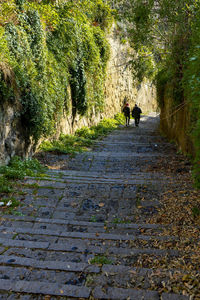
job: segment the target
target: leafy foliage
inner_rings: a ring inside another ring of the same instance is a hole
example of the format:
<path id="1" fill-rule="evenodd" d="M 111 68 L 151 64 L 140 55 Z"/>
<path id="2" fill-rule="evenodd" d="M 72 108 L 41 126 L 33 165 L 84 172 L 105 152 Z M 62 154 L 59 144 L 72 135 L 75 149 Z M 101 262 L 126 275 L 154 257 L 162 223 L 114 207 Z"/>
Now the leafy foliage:
<path id="1" fill-rule="evenodd" d="M 113 264 L 113 261 L 105 256 L 101 255 L 97 255 L 99 256 L 96 256 L 90 260 L 90 264 L 101 264 L 99 265 L 108 264 Z"/>
<path id="2" fill-rule="evenodd" d="M 48 141 L 44 141 L 40 146 L 40 150 L 44 151 L 48 151 L 58 153 L 63 153 L 72 154 L 77 152 L 81 152 L 87 149 L 87 147 L 91 146 L 92 142 L 89 139 L 81 137 L 77 137 L 72 135 L 64 135 L 62 133 L 58 140 L 52 141 L 53 142 Z"/>
<path id="3" fill-rule="evenodd" d="M 1 176 L 0 179 L 0 193 L 11 193 L 13 190 L 11 186 L 11 183 L 4 177 L 6 176 Z"/>
<path id="4" fill-rule="evenodd" d="M 169 0 L 138 0 L 128 1 L 120 0 L 116 2 L 110 1 L 118 10 L 118 18 L 125 20 L 127 25 L 125 31 L 120 33 L 126 37 L 128 35 L 129 39 L 137 54 L 133 58 L 134 74 L 140 82 L 146 76 L 155 82 L 157 87 L 158 101 L 162 109 L 163 104 L 164 94 L 166 90 L 176 106 L 187 102 L 190 111 L 190 115 L 189 119 L 191 136 L 194 142 L 195 150 L 195 163 L 194 172 L 198 186 L 200 181 L 199 165 L 200 159 L 200 104 L 199 100 L 200 82 L 199 73 L 200 51 L 200 19 L 199 15 L 200 9 L 200 1 L 184 0 L 177 1 Z"/>
<path id="5" fill-rule="evenodd" d="M 119 124 L 124 124 L 124 118 L 122 114 L 118 114 L 115 119 L 105 119 L 101 121 L 98 125 L 90 127 L 91 128 L 85 127 L 87 126 L 81 128 L 76 131 L 75 135 L 65 135 L 61 134 L 59 139 L 51 142 L 49 141 L 44 141 L 40 146 L 40 150 L 45 151 L 51 151 L 60 153 L 64 153 L 73 154 L 79 152 L 85 151 L 92 145 L 94 140 L 102 136 L 109 134 L 112 130 L 116 129 Z"/>
<path id="6" fill-rule="evenodd" d="M 13 197 L 11 195 L 17 192 L 19 194 L 19 190 L 15 191 L 16 184 L 16 180 L 23 180 L 25 176 L 35 176 L 39 177 L 44 175 L 46 168 L 40 164 L 38 160 L 34 159 L 21 160 L 19 157 L 15 156 L 11 160 L 8 166 L 4 166 L 0 167 L 0 200 L 2 208 L 8 212 L 9 213 L 13 213 L 13 209 L 22 204 L 19 201 Z"/>
<path id="7" fill-rule="evenodd" d="M 35 159 L 31 159 L 21 160 L 18 156 L 14 156 L 10 161 L 8 166 L 4 166 L 0 167 L 0 173 L 4 175 L 3 178 L 2 176 L 4 182 L 5 178 L 10 179 L 22 179 L 26 176 L 33 176 L 38 175 L 45 172 L 46 169 Z"/>
<path id="8" fill-rule="evenodd" d="M 105 37 L 105 31 L 110 25 L 112 21 L 112 10 L 101 0 L 91 1 L 87 0 L 81 1 L 60 1 L 56 3 L 52 1 L 43 1 L 11 0 L 1 2 L 0 7 L 1 16 L 0 21 L 0 55 L 1 59 L 0 70 L 0 90 L 4 101 L 18 100 L 22 108 L 20 114 L 21 121 L 28 135 L 37 141 L 42 136 L 47 136 L 55 130 L 56 126 L 63 114 L 63 110 L 68 110 L 69 105 L 68 86 L 71 86 L 73 113 L 85 114 L 93 105 L 102 110 L 103 96 L 103 85 L 105 77 L 105 69 L 109 54 L 109 47 Z"/>

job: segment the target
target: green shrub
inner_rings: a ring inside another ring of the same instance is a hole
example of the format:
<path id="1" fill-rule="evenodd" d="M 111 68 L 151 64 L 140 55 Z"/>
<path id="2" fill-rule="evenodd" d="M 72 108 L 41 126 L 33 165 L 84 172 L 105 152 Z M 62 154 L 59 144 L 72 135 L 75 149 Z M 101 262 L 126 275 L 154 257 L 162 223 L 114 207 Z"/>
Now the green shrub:
<path id="1" fill-rule="evenodd" d="M 162 108 L 164 104 L 164 95 L 165 97 L 167 82 L 168 84 L 171 75 L 169 74 L 168 70 L 164 69 L 160 71 L 156 74 L 155 80 L 157 95 L 157 99 L 159 107 Z"/>
<path id="2" fill-rule="evenodd" d="M 120 125 L 124 124 L 125 120 L 124 114 L 122 113 L 117 113 L 114 117 L 115 121 L 116 119 L 117 124 L 120 124 L 118 125 L 122 124 Z"/>
<path id="3" fill-rule="evenodd" d="M 0 193 L 9 193 L 13 192 L 13 188 L 11 186 L 11 182 L 9 182 L 9 180 L 3 176 L 1 176 L 0 179 Z"/>
<path id="4" fill-rule="evenodd" d="M 92 141 L 88 139 L 83 137 L 79 137 L 70 135 L 65 135 L 61 134 L 61 137 L 60 135 L 59 140 L 51 141 L 53 142 L 48 141 L 44 141 L 40 146 L 40 150 L 45 151 L 55 152 L 59 153 L 74 154 L 74 153 L 86 151 L 88 147 L 92 145 Z"/>
<path id="5" fill-rule="evenodd" d="M 75 135 L 65 135 L 61 134 L 58 140 L 52 141 L 46 141 L 42 142 L 40 146 L 40 150 L 45 151 L 49 151 L 61 153 L 66 153 L 71 154 L 88 150 L 88 146 L 89 148 L 93 143 L 93 141 L 102 136 L 104 136 L 110 133 L 110 132 L 118 127 L 118 125 L 124 123 L 124 119 L 122 114 L 118 114 L 115 119 L 105 119 L 103 120 L 97 125 L 89 128 L 85 126 L 80 129 L 76 131 Z"/>
<path id="6" fill-rule="evenodd" d="M 46 168 L 41 165 L 36 159 L 32 159 L 22 160 L 17 156 L 16 156 L 12 158 L 7 166 L 0 167 L 0 173 L 4 175 L 2 180 L 5 180 L 5 178 L 10 179 L 18 179 L 22 180 L 25 176 L 33 176 L 41 174 L 39 173 L 44 173 L 46 170 Z"/>

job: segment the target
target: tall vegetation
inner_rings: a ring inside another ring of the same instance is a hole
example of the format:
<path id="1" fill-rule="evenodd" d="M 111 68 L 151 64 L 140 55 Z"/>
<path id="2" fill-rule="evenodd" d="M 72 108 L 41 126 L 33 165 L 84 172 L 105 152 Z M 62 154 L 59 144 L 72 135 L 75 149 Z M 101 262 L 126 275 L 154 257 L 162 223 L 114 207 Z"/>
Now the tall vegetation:
<path id="1" fill-rule="evenodd" d="M 36 141 L 42 136 L 46 136 L 54 131 L 56 124 L 63 115 L 63 110 L 67 111 L 70 107 L 68 91 L 70 85 L 72 100 L 73 114 L 87 114 L 93 105 L 98 110 L 103 110 L 103 89 L 106 66 L 109 56 L 109 46 L 104 35 L 112 22 L 112 12 L 108 5 L 102 0 L 81 0 L 73 1 L 67 0 L 47 1 L 9 0 L 0 2 L 0 84 L 1 102 L 17 101 L 20 107 L 19 117 L 28 135 Z"/>
<path id="2" fill-rule="evenodd" d="M 199 98 L 200 92 L 200 77 L 199 73 L 200 59 L 200 0 L 181 0 L 177 1 L 171 0 L 134 0 L 130 1 L 118 0 L 112 0 L 111 3 L 118 11 L 118 17 L 127 23 L 126 31 L 122 32 L 130 41 L 135 50 L 135 56 L 132 63 L 134 67 L 136 77 L 140 82 L 144 77 L 148 77 L 156 82 L 158 94 L 158 100 L 161 106 L 163 105 L 163 96 L 167 85 L 168 92 L 174 101 L 174 107 L 182 107 L 186 104 L 190 110 L 190 135 L 194 142 L 195 150 L 195 164 L 194 171 L 197 184 L 200 186 L 200 102 Z"/>

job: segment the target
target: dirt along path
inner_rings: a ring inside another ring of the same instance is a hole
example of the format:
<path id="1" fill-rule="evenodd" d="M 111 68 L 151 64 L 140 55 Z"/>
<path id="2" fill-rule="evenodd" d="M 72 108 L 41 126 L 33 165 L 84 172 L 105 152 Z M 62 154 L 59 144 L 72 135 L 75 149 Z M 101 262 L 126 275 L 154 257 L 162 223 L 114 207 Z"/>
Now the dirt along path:
<path id="1" fill-rule="evenodd" d="M 96 143 L 92 151 L 82 153 L 71 159 L 66 155 L 48 155 L 45 160 L 51 167 L 48 172 L 48 176 L 42 179 L 28 178 L 22 182 L 25 196 L 19 196 L 24 205 L 18 208 L 18 215 L 9 215 L 1 216 L 0 235 L 0 299 L 18 299 L 22 300 L 37 299 L 98 299 L 169 300 L 200 299 L 199 274 L 199 231 L 197 207 L 200 194 L 192 188 L 190 164 L 182 155 L 176 153 L 175 147 L 158 134 L 159 117 L 153 114 L 142 118 L 139 129 L 133 125 L 117 129 L 113 133 Z"/>

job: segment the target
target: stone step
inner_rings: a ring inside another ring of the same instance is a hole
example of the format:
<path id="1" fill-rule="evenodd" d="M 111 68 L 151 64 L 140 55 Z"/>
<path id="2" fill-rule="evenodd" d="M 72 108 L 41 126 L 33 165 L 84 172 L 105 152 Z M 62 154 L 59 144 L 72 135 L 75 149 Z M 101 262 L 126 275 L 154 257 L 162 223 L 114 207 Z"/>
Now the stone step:
<path id="1" fill-rule="evenodd" d="M 29 294 L 47 295 L 67 297 L 72 297 L 75 299 L 85 299 L 89 298 L 91 293 L 94 299 L 111 299 L 116 300 L 132 299 L 155 300 L 189 300 L 189 296 L 185 296 L 171 293 L 162 293 L 160 297 L 158 292 L 154 291 L 142 290 L 131 289 L 115 288 L 107 287 L 109 288 L 97 287 L 92 291 L 87 287 L 81 287 L 70 285 L 62 285 L 53 283 L 49 284 L 48 282 L 32 281 L 20 280 L 13 282 L 12 280 L 8 280 L 0 279 L 0 291 L 3 292 L 5 291 L 22 293 Z"/>
<path id="2" fill-rule="evenodd" d="M 171 228 L 171 224 L 160 224 L 138 223 L 124 223 L 102 222 L 75 220 L 54 219 L 44 218 L 36 218 L 28 216 L 5 215 L 0 217 L 0 224 L 2 228 L 8 227 L 10 234 L 15 234 L 12 228 L 21 228 L 25 229 L 32 228 L 39 230 L 43 229 L 48 232 L 53 230 L 58 231 L 65 230 L 69 227 L 74 229 L 74 231 L 79 231 L 80 228 L 92 228 L 98 232 L 100 230 L 109 231 L 111 234 L 113 229 L 117 233 L 124 231 L 124 234 L 127 234 L 126 230 L 133 230 L 133 233 L 137 233 L 136 237 L 140 234 L 150 236 L 160 234 L 166 236 L 162 232 Z M 193 228 L 190 226 L 184 226 L 188 229 Z"/>
<path id="3" fill-rule="evenodd" d="M 54 219 L 40 218 L 35 218 L 27 216 L 13 216 L 9 215 L 0 218 L 0 225 L 5 226 L 11 228 L 15 228 L 19 227 L 26 228 L 43 229 L 48 230 L 64 230 L 68 231 L 89 232 L 104 232 L 122 234 L 130 234 L 137 235 L 142 233 L 144 235 L 158 235 L 158 233 L 161 233 L 166 229 L 171 227 L 169 225 L 149 224 L 136 224 L 123 221 L 117 219 L 112 222 L 100 222 L 92 221 L 88 222 L 79 220 L 75 221 L 75 220 Z M 3 232 L 1 237 L 6 234 Z"/>
<path id="4" fill-rule="evenodd" d="M 94 151 L 99 151 L 103 149 L 104 153 L 105 152 L 111 153 L 114 149 L 115 153 L 128 153 L 129 155 L 135 153 L 157 153 L 159 152 L 161 154 L 172 151 L 172 145 L 165 143 L 166 144 L 154 143 L 139 143 L 135 142 L 130 143 L 126 142 L 115 141 L 110 143 L 108 142 L 97 143 L 96 142 Z"/>
<path id="5" fill-rule="evenodd" d="M 117 265 L 99 264 L 98 266 L 81 263 L 77 263 L 57 261 L 44 261 L 13 256 L 0 256 L 0 279 L 5 279 L 14 281 L 19 279 L 22 280 L 26 277 L 30 280 L 36 280 L 40 277 L 42 282 L 69 284 L 81 286 L 86 285 L 91 288 L 98 286 L 105 285 L 113 286 L 113 282 L 116 287 L 126 288 L 128 284 L 131 288 L 150 289 L 152 281 L 155 284 L 153 288 L 158 289 L 162 286 L 162 282 L 176 279 L 176 280 L 181 282 L 183 277 L 187 278 L 187 276 L 199 276 L 199 272 L 194 272 L 190 273 L 189 271 L 174 269 L 157 269 L 139 268 L 122 265 Z M 111 283 L 109 276 L 113 277 Z"/>
<path id="6" fill-rule="evenodd" d="M 31 267 L 35 269 L 63 271 L 68 272 L 83 272 L 89 274 L 94 274 L 96 279 L 98 273 L 98 276 L 110 274 L 113 276 L 121 274 L 128 274 L 132 276 L 146 276 L 149 278 L 152 276 L 159 277 L 159 275 L 161 280 L 164 276 L 168 277 L 174 274 L 178 277 L 178 276 L 182 276 L 190 274 L 190 272 L 182 269 L 154 269 L 137 267 L 133 267 L 124 265 L 98 264 L 76 263 L 69 261 L 37 260 L 39 259 L 26 258 L 18 256 L 10 255 L 0 255 L 0 272 L 3 273 L 8 267 L 8 270 L 14 270 L 15 266 L 19 268 L 22 267 L 27 268 Z M 195 274 L 193 270 L 193 275 L 196 274 L 200 275 L 198 270 Z"/>
<path id="7" fill-rule="evenodd" d="M 175 256 L 179 256 L 179 251 L 176 250 L 177 241 L 166 240 L 160 239 L 160 242 L 156 237 L 149 240 L 148 236 L 140 237 L 134 240 L 126 239 L 112 239 L 108 237 L 107 241 L 105 238 L 97 239 L 96 233 L 94 238 L 82 237 L 73 233 L 71 236 L 67 235 L 67 237 L 62 235 L 59 236 L 47 231 L 46 235 L 41 233 L 41 230 L 36 231 L 31 230 L 27 230 L 27 233 L 22 233 L 21 234 L 22 230 L 15 230 L 16 233 L 13 232 L 12 238 L 10 238 L 10 234 L 7 239 L 6 237 L 0 238 L 0 242 L 2 247 L 0 252 L 4 253 L 7 247 L 13 248 L 14 247 L 20 248 L 35 249 L 39 249 L 47 251 L 57 251 L 93 254 L 102 254 L 106 253 L 110 256 L 116 255 L 127 256 L 137 256 L 141 254 L 157 255 L 160 256 L 166 255 Z"/>
<path id="8" fill-rule="evenodd" d="M 132 141 L 122 140 L 120 135 L 118 140 L 113 141 L 113 139 L 105 140 L 99 140 L 95 141 L 95 145 L 97 145 L 109 147 L 114 145 L 115 146 L 132 146 L 147 147 L 152 146 L 152 147 L 156 145 L 159 146 L 163 147 L 168 146 L 172 147 L 173 146 L 169 143 L 165 142 L 166 143 L 162 142 L 154 143 L 150 141 L 149 142 L 145 141 L 145 142 Z M 129 136 L 133 137 L 132 135 Z M 124 152 L 126 152 L 125 150 Z"/>
<path id="9" fill-rule="evenodd" d="M 172 236 L 165 236 L 140 235 L 134 235 L 124 234 L 124 235 L 108 233 L 101 233 L 95 232 L 97 233 L 89 232 L 91 233 L 79 232 L 68 232 L 60 230 L 59 231 L 55 230 L 51 230 L 38 228 L 20 228 L 12 227 L 0 226 L 0 232 L 7 234 L 11 234 L 12 233 L 13 235 L 20 234 L 28 234 L 32 236 L 36 235 L 55 236 L 61 238 L 83 239 L 94 240 L 101 240 L 106 241 L 104 240 L 123 241 L 134 241 L 136 240 L 151 241 L 155 240 L 160 241 L 178 241 L 178 237 Z"/>
<path id="10" fill-rule="evenodd" d="M 109 151 L 111 152 L 103 151 L 98 152 L 93 151 L 91 152 L 86 152 L 80 156 L 84 158 L 85 159 L 93 159 L 104 158 L 102 159 L 108 158 L 112 158 L 113 160 L 118 159 L 123 159 L 121 160 L 128 159 L 132 159 L 139 157 L 151 158 L 152 157 L 169 157 L 169 153 L 168 155 L 166 154 L 156 152 L 154 153 L 142 153 L 134 152 L 130 153 L 122 152 Z"/>
<path id="11" fill-rule="evenodd" d="M 40 278 L 40 283 L 52 285 L 56 282 L 59 286 L 64 284 L 65 287 L 71 285 L 79 288 L 86 284 L 88 289 L 92 291 L 92 295 L 97 299 L 128 299 L 124 296 L 133 297 L 139 297 L 140 295 L 151 298 L 153 295 L 157 295 L 158 291 L 150 292 L 151 287 L 150 285 L 152 278 L 156 279 L 158 286 L 155 283 L 154 289 L 159 289 L 160 287 L 159 282 L 166 280 L 174 275 L 180 277 L 180 279 L 188 273 L 183 272 L 183 270 L 170 270 L 139 268 L 134 268 L 121 265 L 105 265 L 98 267 L 93 265 L 77 264 L 73 264 L 70 262 L 64 262 L 40 261 L 11 256 L 5 256 L 0 260 L 0 264 L 4 263 L 4 267 L 0 265 L 0 280 L 8 280 L 12 281 L 11 290 L 14 291 L 14 285 L 16 281 L 25 282 L 24 277 L 28 278 L 28 282 L 36 282 Z M 190 299 L 180 295 L 171 293 L 162 293 L 160 299 Z M 112 289 L 113 293 L 112 295 L 106 286 Z M 33 289 L 31 293 L 39 293 Z M 112 283 L 109 279 L 110 275 L 112 278 Z M 27 292 L 27 290 L 21 290 L 21 292 Z M 130 298 L 133 299 L 141 299 L 139 298 Z M 127 282 L 129 286 L 127 290 Z"/>
<path id="12" fill-rule="evenodd" d="M 137 300 L 135 299 L 150 300 L 189 300 L 189 296 L 185 296 L 171 293 L 162 293 L 161 296 L 158 292 L 154 291 L 131 289 L 132 288 L 127 289 L 112 287 L 105 287 L 107 288 L 101 287 L 96 287 L 93 292 L 93 297 L 96 299 L 102 299 L 117 300 L 132 299 Z"/>
<path id="13" fill-rule="evenodd" d="M 42 218 L 36 218 L 29 216 L 23 216 L 9 215 L 5 215 L 0 217 L 0 224 L 2 225 L 6 224 L 7 221 L 15 221 L 14 226 L 15 226 L 21 222 L 31 223 L 33 227 L 33 223 L 39 223 L 37 224 L 44 223 L 51 224 L 64 225 L 83 226 L 87 226 L 104 227 L 105 225 L 103 222 L 89 222 L 78 220 L 79 221 L 71 220 L 56 219 Z M 140 229 L 144 228 L 145 229 L 158 229 L 162 228 L 162 229 L 171 227 L 170 225 L 164 224 L 160 224 L 140 223 L 125 223 L 115 224 L 107 222 L 106 222 L 106 226 L 109 227 L 114 226 L 117 228 L 125 228 Z M 12 223 L 9 223 L 9 226 L 12 226 Z M 26 223 L 21 223 L 24 224 Z"/>
<path id="14" fill-rule="evenodd" d="M 145 124 L 148 117 L 143 117 L 139 129 L 132 126 L 114 132 L 102 141 L 96 143 L 94 151 L 78 154 L 70 160 L 67 156 L 58 156 L 63 170 L 49 170 L 45 178 L 27 177 L 23 189 L 28 194 L 18 199 L 23 201 L 24 206 L 18 208 L 16 213 L 24 212 L 25 216 L 6 216 L 0 220 L 0 294 L 13 296 L 13 300 L 22 296 L 40 300 L 49 296 L 52 300 L 61 298 L 70 299 L 127 299 L 139 300 L 143 299 L 176 300 L 190 299 L 186 296 L 170 293 L 164 293 L 162 282 L 169 282 L 172 277 L 180 281 L 185 274 L 184 270 L 175 270 L 176 265 L 181 268 L 183 254 L 186 259 L 183 269 L 190 265 L 192 270 L 188 273 L 198 275 L 195 269 L 196 265 L 192 266 L 192 255 L 197 253 L 183 253 L 180 246 L 182 242 L 181 237 L 168 236 L 167 231 L 171 225 L 147 224 L 134 224 L 137 215 L 145 223 L 150 210 L 155 214 L 165 187 L 172 190 L 172 184 L 177 184 L 178 178 L 166 175 L 164 170 L 158 173 L 144 171 L 149 166 L 156 165 L 158 160 L 167 157 L 169 161 L 173 147 L 154 133 L 155 127 L 152 122 Z M 56 164 L 56 159 L 52 156 L 52 162 Z M 174 291 L 172 285 L 170 291 Z"/>
<path id="15" fill-rule="evenodd" d="M 120 240 L 116 241 L 108 240 L 99 241 L 95 239 L 91 241 L 87 239 L 73 238 L 67 238 L 52 239 L 52 236 L 47 236 L 39 235 L 33 236 L 28 234 L 24 235 L 19 234 L 18 237 L 14 235 L 12 239 L 8 238 L 0 238 L 1 249 L 1 253 L 8 254 L 6 253 L 11 253 L 7 248 L 15 248 L 38 249 L 48 251 L 57 251 L 77 253 L 92 254 L 102 254 L 102 255 L 106 253 L 110 256 L 116 255 L 125 256 L 137 256 L 143 254 L 155 255 L 160 256 L 166 255 L 175 256 L 179 256 L 179 251 L 175 250 L 171 247 L 168 250 L 165 246 L 165 242 L 161 242 L 162 246 L 162 249 L 159 249 L 160 245 L 156 241 L 157 248 L 145 241 L 145 245 L 142 242 L 140 246 L 140 240 L 136 240 L 136 241 L 129 244 L 125 240 L 124 242 Z M 12 250 L 12 255 L 16 252 Z"/>
<path id="16" fill-rule="evenodd" d="M 39 188 L 48 188 L 52 190 L 53 189 L 58 189 L 62 190 L 66 188 L 66 182 L 63 180 L 56 180 L 48 178 L 44 178 L 40 179 L 36 178 L 32 178 L 30 179 L 28 178 L 23 181 L 23 182 L 25 189 L 27 184 L 28 186 L 29 184 L 28 188 L 36 189 Z M 29 185 L 33 185 L 32 187 Z"/>
<path id="17" fill-rule="evenodd" d="M 166 139 L 165 141 L 162 137 L 155 135 L 148 136 L 141 134 L 135 134 L 135 131 L 133 135 L 133 133 L 128 133 L 121 135 L 121 133 L 119 139 L 117 134 L 113 135 L 109 135 L 109 137 L 105 137 L 102 141 L 98 141 L 95 143 L 99 144 L 97 143 L 99 142 L 103 144 L 104 142 L 107 143 L 116 143 L 117 145 L 118 141 L 120 143 L 129 143 L 150 144 L 166 144 Z"/>
<path id="18" fill-rule="evenodd" d="M 98 273 L 100 272 L 100 268 L 98 266 L 86 264 L 87 263 L 80 263 L 57 261 L 50 261 L 48 260 L 44 261 L 28 258 L 21 257 L 12 255 L 0 255 L 0 265 L 7 266 L 13 266 L 30 267 L 36 269 L 55 270 L 59 271 L 72 272 L 77 272 L 94 273 Z"/>
<path id="19" fill-rule="evenodd" d="M 17 247 L 31 249 L 46 249 L 48 248 L 50 243 L 48 242 L 41 242 L 31 241 L 21 240 L 17 240 L 6 238 L 0 238 L 0 243 L 2 248 L 5 247 L 3 251 L 4 253 L 8 246 L 9 247 Z"/>
<path id="20" fill-rule="evenodd" d="M 117 157 L 111 157 L 107 156 L 107 157 L 94 157 L 87 158 L 79 157 L 74 161 L 69 162 L 67 169 L 70 170 L 77 170 L 77 171 L 81 170 L 87 172 L 88 170 L 93 171 L 97 171 L 107 173 L 130 174 L 134 172 L 142 172 L 147 169 L 148 166 L 153 166 L 151 165 L 157 166 L 159 161 L 163 158 L 159 156 L 144 157 L 146 156 L 129 157 L 125 156 L 123 158 Z M 162 170 L 162 174 L 166 171 Z M 168 155 L 169 159 L 170 161 L 170 157 Z M 66 168 L 66 167 L 63 167 L 63 169 Z"/>
<path id="21" fill-rule="evenodd" d="M 69 182 L 76 182 L 90 184 L 90 183 L 97 184 L 105 184 L 134 185 L 145 184 L 149 185 L 153 183 L 161 184 L 164 182 L 165 184 L 168 179 L 169 178 L 160 174 L 156 175 L 149 173 L 144 173 L 142 174 L 135 174 L 135 176 L 131 175 L 129 179 L 118 178 L 114 178 L 110 177 L 111 178 L 92 177 L 88 176 L 85 173 L 85 176 L 78 176 L 71 175 L 69 174 L 68 176 L 64 175 L 62 179 L 56 181 L 43 178 L 42 180 L 34 179 L 28 179 L 26 180 L 26 184 L 31 185 L 38 184 L 38 188 L 44 187 L 45 188 L 51 188 L 62 189 L 66 188 L 66 184 Z"/>
<path id="22" fill-rule="evenodd" d="M 120 261 L 123 265 L 127 259 L 132 258 L 136 259 L 138 257 L 142 255 L 147 255 L 151 258 L 155 259 L 159 257 L 167 256 L 172 257 L 178 257 L 179 253 L 177 250 L 169 249 L 139 248 L 140 247 L 134 248 L 135 247 L 129 248 L 112 246 L 108 245 L 94 245 L 96 244 L 91 245 L 87 243 L 87 241 L 78 240 L 74 241 L 69 240 L 65 242 L 51 242 L 47 249 L 42 249 L 33 243 L 31 248 L 30 244 L 24 242 L 23 244 L 15 243 L 8 243 L 8 247 L 5 242 L 4 248 L 3 245 L 0 250 L 2 254 L 8 255 L 12 255 L 16 256 L 18 255 L 29 258 L 29 257 L 36 258 L 40 259 L 41 257 L 50 260 L 67 261 L 87 263 L 89 259 L 93 259 L 96 255 L 105 256 L 114 263 Z"/>
<path id="23" fill-rule="evenodd" d="M 66 179 L 71 178 L 80 178 L 87 179 L 110 180 L 116 181 L 120 180 L 124 180 L 128 181 L 137 179 L 138 178 L 143 178 L 147 179 L 152 178 L 158 179 L 161 177 L 162 180 L 167 180 L 172 177 L 171 176 L 167 176 L 162 174 L 163 173 L 155 172 L 133 172 L 127 176 L 126 174 L 108 173 L 104 174 L 100 172 L 94 172 L 90 171 L 84 172 L 86 171 L 66 170 L 61 170 L 63 171 L 59 171 L 60 176 L 62 176 L 62 178 L 57 180 L 60 182 L 65 182 Z M 51 172 L 50 170 L 47 174 L 51 174 L 51 178 L 56 178 L 57 174 L 55 171 Z M 41 181 L 44 180 L 50 180 L 47 178 L 42 178 Z M 31 178 L 29 179 L 33 179 L 35 178 Z"/>
<path id="24" fill-rule="evenodd" d="M 83 286 L 83 287 L 76 286 L 72 285 L 64 285 L 53 283 L 49 284 L 49 282 L 33 281 L 20 280 L 18 281 L 13 282 L 12 280 L 8 280 L 0 279 L 0 292 L 5 291 L 22 293 L 35 294 L 46 295 L 50 295 L 72 297 L 80 299 L 85 298 L 89 298 L 89 297 L 91 293 L 91 289 Z"/>
<path id="25" fill-rule="evenodd" d="M 170 269 L 153 269 L 130 267 L 122 265 L 103 265 L 101 273 L 93 275 L 88 275 L 88 278 L 86 282 L 88 282 L 87 286 L 94 288 L 104 286 L 116 288 L 146 290 L 163 291 L 167 291 L 166 287 L 170 287 L 171 283 L 173 288 L 168 291 L 175 292 L 175 288 L 178 292 L 178 287 L 182 287 L 183 291 L 185 287 L 183 278 L 188 278 L 195 276 L 199 278 L 199 272 L 191 272 L 182 270 Z"/>
<path id="26" fill-rule="evenodd" d="M 9 266 L 5 265 L 7 266 L 0 266 L 0 279 L 12 280 L 13 283 L 18 280 L 37 281 L 51 285 L 52 283 L 55 284 L 64 285 L 66 286 L 71 285 L 81 287 L 85 286 L 86 279 L 88 274 L 86 270 L 86 272 L 77 272 L 53 270 L 32 268 L 33 267 L 13 266 Z M 22 298 L 12 296 L 14 297 L 10 299 L 20 299 Z M 28 295 L 26 299 L 33 299 L 32 297 L 28 298 Z M 0 299 L 2 300 L 2 296 L 0 296 Z M 92 276 L 92 272 L 90 275 Z M 5 299 L 9 299 L 11 298 L 7 298 Z M 12 294 L 13 296 L 13 291 Z"/>

